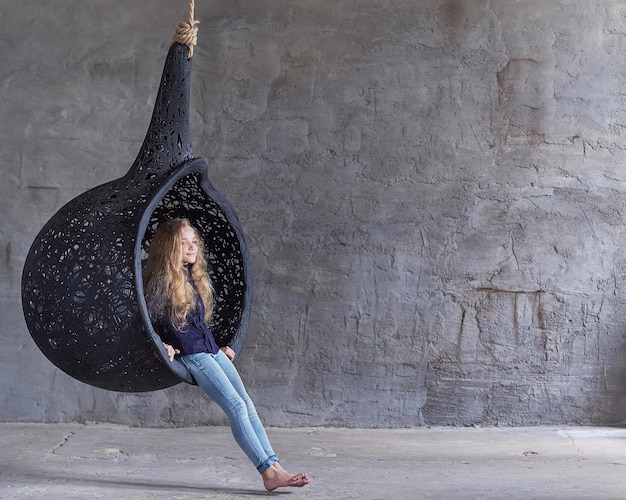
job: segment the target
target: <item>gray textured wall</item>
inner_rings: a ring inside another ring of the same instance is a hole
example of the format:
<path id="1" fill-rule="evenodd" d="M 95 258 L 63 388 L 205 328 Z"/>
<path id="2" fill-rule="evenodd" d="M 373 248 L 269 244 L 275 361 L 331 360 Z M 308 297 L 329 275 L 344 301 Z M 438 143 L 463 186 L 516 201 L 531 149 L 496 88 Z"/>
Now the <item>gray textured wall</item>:
<path id="1" fill-rule="evenodd" d="M 266 422 L 272 425 L 406 426 L 424 424 L 622 423 L 626 411 L 625 198 L 626 9 L 619 0 L 524 1 L 449 0 L 401 1 L 287 0 L 247 2 L 197 1 L 196 16 L 201 22 L 193 73 L 192 128 L 195 152 L 209 161 L 212 180 L 238 210 L 250 247 L 256 286 L 252 325 L 237 363 Z M 3 342 L 0 351 L 0 420 L 64 421 L 102 420 L 132 424 L 169 425 L 224 422 L 219 409 L 206 404 L 197 388 L 185 385 L 154 393 L 120 394 L 84 386 L 53 367 L 34 346 L 20 313 L 20 276 L 25 256 L 36 233 L 63 204 L 89 188 L 125 174 L 134 159 L 147 128 L 167 48 L 177 23 L 187 17 L 186 1 L 13 1 L 0 3 L 0 116 L 2 181 L 0 187 L 0 326 Z"/>

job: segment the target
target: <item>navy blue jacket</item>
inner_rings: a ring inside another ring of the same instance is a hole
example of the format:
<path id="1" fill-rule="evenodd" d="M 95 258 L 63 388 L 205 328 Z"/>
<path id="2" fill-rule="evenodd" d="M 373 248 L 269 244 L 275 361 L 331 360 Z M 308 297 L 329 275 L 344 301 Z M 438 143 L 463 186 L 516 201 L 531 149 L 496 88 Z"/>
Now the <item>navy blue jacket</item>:
<path id="1" fill-rule="evenodd" d="M 160 336 L 163 342 L 171 345 L 176 349 L 180 350 L 181 355 L 185 355 L 205 352 L 213 354 L 217 354 L 219 348 L 210 329 L 204 321 L 205 307 L 200 295 L 196 294 L 197 306 L 194 310 L 189 313 L 187 317 L 187 322 L 181 330 L 176 329 L 171 323 L 168 317 L 157 318 L 154 322 L 155 329 Z M 195 291 L 196 289 L 195 284 L 189 276 L 189 280 Z"/>

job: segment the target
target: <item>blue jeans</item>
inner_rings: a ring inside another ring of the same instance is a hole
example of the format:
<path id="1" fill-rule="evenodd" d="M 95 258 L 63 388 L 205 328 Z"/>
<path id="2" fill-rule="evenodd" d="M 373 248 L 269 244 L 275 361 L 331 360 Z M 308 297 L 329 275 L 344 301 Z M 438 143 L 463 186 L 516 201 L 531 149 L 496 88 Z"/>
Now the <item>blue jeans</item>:
<path id="1" fill-rule="evenodd" d="M 261 474 L 279 460 L 272 448 L 264 428 L 259 418 L 253 403 L 246 391 L 242 381 L 234 365 L 223 352 L 219 350 L 218 354 L 200 353 L 181 356 L 181 360 L 187 367 L 199 385 L 210 398 L 222 408 L 227 415 L 234 438 L 238 444 Z"/>

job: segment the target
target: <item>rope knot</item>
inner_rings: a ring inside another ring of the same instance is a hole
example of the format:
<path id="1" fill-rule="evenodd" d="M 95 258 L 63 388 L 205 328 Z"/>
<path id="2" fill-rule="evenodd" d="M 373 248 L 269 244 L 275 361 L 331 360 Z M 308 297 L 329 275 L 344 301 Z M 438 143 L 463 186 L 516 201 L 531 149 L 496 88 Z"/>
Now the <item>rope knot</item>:
<path id="1" fill-rule="evenodd" d="M 180 22 L 176 30 L 176 32 L 173 38 L 173 43 L 180 43 L 188 46 L 189 50 L 189 58 L 193 57 L 193 48 L 197 43 L 197 37 L 199 21 L 190 18 L 189 22 Z"/>
<path id="2" fill-rule="evenodd" d="M 173 38 L 173 43 L 180 43 L 188 46 L 189 50 L 189 58 L 193 57 L 193 47 L 197 44 L 198 21 L 194 19 L 195 0 L 190 0 L 189 5 L 189 22 L 180 22 Z"/>

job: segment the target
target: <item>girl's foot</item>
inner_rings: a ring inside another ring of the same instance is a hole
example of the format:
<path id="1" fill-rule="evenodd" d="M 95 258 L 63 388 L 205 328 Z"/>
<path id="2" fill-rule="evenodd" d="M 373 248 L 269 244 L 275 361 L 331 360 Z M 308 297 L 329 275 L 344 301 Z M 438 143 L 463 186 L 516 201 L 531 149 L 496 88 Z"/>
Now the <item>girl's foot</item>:
<path id="1" fill-rule="evenodd" d="M 291 474 L 284 470 L 281 466 L 276 463 L 266 470 L 262 475 L 264 485 L 267 491 L 272 491 L 280 487 L 302 487 L 309 483 L 310 479 L 306 473 L 295 474 Z"/>

